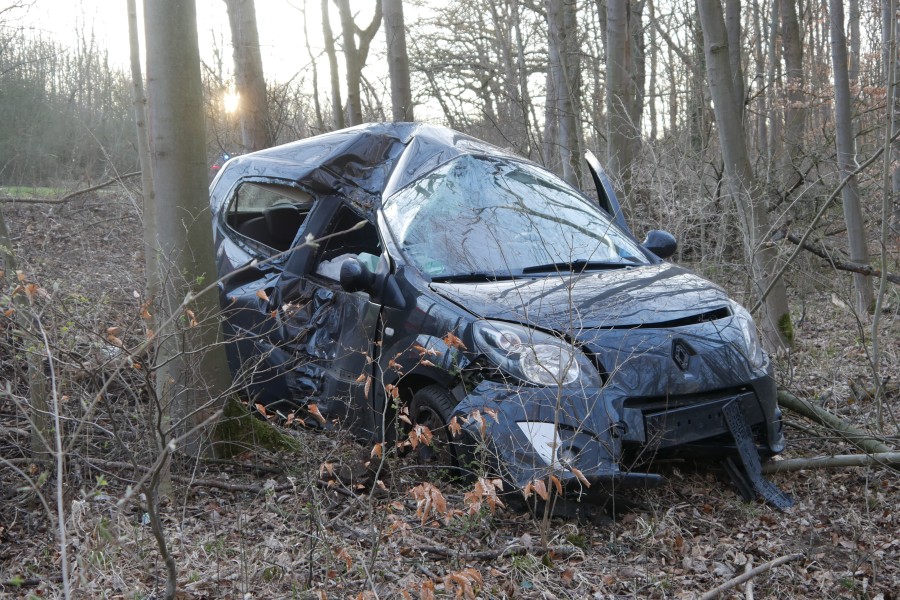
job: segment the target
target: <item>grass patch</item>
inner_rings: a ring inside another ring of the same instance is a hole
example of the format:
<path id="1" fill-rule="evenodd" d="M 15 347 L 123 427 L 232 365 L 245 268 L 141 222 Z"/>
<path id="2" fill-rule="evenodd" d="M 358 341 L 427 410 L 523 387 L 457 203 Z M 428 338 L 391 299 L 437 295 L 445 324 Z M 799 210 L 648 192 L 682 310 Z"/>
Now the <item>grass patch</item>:
<path id="1" fill-rule="evenodd" d="M 15 186 L 0 186 L 0 195 L 21 198 L 38 198 L 42 199 L 53 198 L 57 198 L 63 196 L 67 192 L 63 188 L 51 187 Z"/>

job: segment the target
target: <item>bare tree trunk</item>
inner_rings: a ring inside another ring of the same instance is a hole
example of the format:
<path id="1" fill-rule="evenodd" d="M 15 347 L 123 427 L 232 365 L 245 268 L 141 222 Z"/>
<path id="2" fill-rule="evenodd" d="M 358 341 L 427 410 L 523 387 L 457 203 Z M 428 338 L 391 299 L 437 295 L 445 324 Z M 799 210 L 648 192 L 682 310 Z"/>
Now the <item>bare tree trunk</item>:
<path id="1" fill-rule="evenodd" d="M 157 241 L 155 196 L 153 186 L 152 169 L 146 121 L 146 99 L 144 91 L 142 70 L 141 66 L 136 4 L 134 0 L 127 0 L 130 54 L 130 64 L 132 80 L 133 101 L 137 138 L 138 154 L 141 167 L 143 232 L 145 241 L 144 256 L 147 299 L 151 301 L 158 300 L 160 287 L 157 250 L 159 246 Z"/>
<path id="2" fill-rule="evenodd" d="M 215 279 L 216 275 L 209 212 L 205 152 L 205 127 L 195 5 L 181 0 L 156 0 L 144 3 L 147 57 L 147 82 L 150 143 L 157 208 L 157 230 L 161 252 L 159 265 L 167 271 L 158 320 L 162 324 L 155 338 L 159 340 L 157 360 L 157 391 L 172 408 L 174 426 L 179 434 L 193 434 L 185 440 L 187 451 L 192 454 L 201 451 L 199 433 L 194 431 L 194 426 L 205 421 L 230 385 L 231 380 L 219 334 L 217 298 L 212 293 L 193 297 L 196 288 Z"/>
<path id="3" fill-rule="evenodd" d="M 251 152 L 272 146 L 273 142 L 269 120 L 268 104 L 256 22 L 254 0 L 225 0 L 231 29 L 236 85 L 236 90 L 239 97 L 239 111 L 244 151 Z"/>
<path id="4" fill-rule="evenodd" d="M 742 64 L 741 49 L 742 32 L 741 25 L 741 0 L 725 0 L 726 10 L 725 20 L 728 39 L 735 42 L 729 44 L 729 58 L 733 80 L 734 94 L 740 116 L 740 122 L 744 122 L 745 109 L 744 105 L 745 87 Z"/>
<path id="5" fill-rule="evenodd" d="M 324 40 L 326 53 L 328 57 L 330 72 L 331 93 L 332 105 L 332 113 L 335 129 L 343 129 L 345 126 L 345 120 L 341 95 L 340 80 L 337 57 L 334 40 L 335 40 L 329 17 L 329 0 L 321 0 L 321 9 Z"/>
<path id="6" fill-rule="evenodd" d="M 516 54 L 517 84 L 519 88 L 518 97 L 521 104 L 521 112 L 523 121 L 525 146 L 522 150 L 526 157 L 530 158 L 535 147 L 539 147 L 539 133 L 535 135 L 538 139 L 532 140 L 532 127 L 529 113 L 533 110 L 528 84 L 528 72 L 526 61 L 525 41 L 522 31 L 519 4 L 518 0 L 512 0 L 511 9 L 513 20 L 513 30 L 516 42 Z"/>
<path id="7" fill-rule="evenodd" d="M 387 56 L 391 85 L 392 117 L 395 122 L 406 121 L 414 121 L 414 114 L 410 78 L 402 0 L 381 0 L 383 9 L 387 47 Z"/>
<path id="8" fill-rule="evenodd" d="M 608 131 L 607 137 L 608 161 L 611 173 L 620 182 L 626 199 L 631 191 L 632 146 L 636 133 L 629 117 L 629 107 L 631 103 L 630 76 L 630 37 L 628 0 L 607 0 L 607 53 L 606 57 L 607 79 L 607 109 Z"/>
<path id="9" fill-rule="evenodd" d="M 782 184 L 785 190 L 792 190 L 801 180 L 801 164 L 804 154 L 804 136 L 807 116 L 804 67 L 803 62 L 803 49 L 796 7 L 796 0 L 780 0 L 781 6 L 782 35 L 784 51 L 786 101 L 784 135 L 786 150 L 780 167 L 782 175 Z"/>
<path id="10" fill-rule="evenodd" d="M 729 56 L 729 45 L 720 0 L 697 0 L 705 41 L 704 45 L 709 89 L 712 98 L 719 138 L 724 160 L 726 180 L 732 195 L 737 201 L 740 220 L 744 232 L 746 249 L 752 267 L 754 287 L 761 297 L 769 285 L 769 280 L 775 270 L 776 250 L 766 242 L 769 230 L 766 198 L 757 182 L 748 158 L 746 140 L 735 98 Z M 767 349 L 774 350 L 790 346 L 793 334 L 784 282 L 780 278 L 765 299 L 761 322 Z"/>
<path id="11" fill-rule="evenodd" d="M 161 276 L 159 262 L 159 250 L 160 246 L 157 228 L 155 194 L 152 175 L 153 171 L 146 120 L 147 110 L 140 59 L 137 13 L 135 0 L 127 0 L 130 54 L 130 64 L 132 80 L 133 102 L 137 135 L 138 154 L 141 167 L 142 197 L 142 215 L 144 242 L 144 258 L 146 287 L 145 302 L 150 304 L 148 328 L 156 331 L 156 306 L 160 301 L 161 287 Z M 157 423 L 161 424 L 161 428 L 153 428 L 156 433 L 156 451 L 163 452 L 166 440 L 163 433 L 158 429 L 166 429 L 171 426 L 171 411 L 161 411 L 155 416 Z M 166 496 L 172 496 L 170 469 L 165 469 L 161 474 L 161 493 Z M 154 406 L 161 408 L 158 399 Z"/>
<path id="12" fill-rule="evenodd" d="M 629 3 L 629 12 L 630 72 L 629 90 L 631 94 L 631 102 L 629 106 L 629 121 L 634 131 L 632 143 L 632 155 L 636 155 L 641 139 L 640 135 L 645 96 L 646 74 L 646 62 L 643 21 L 643 11 L 646 0 L 641 0 Z"/>
<path id="13" fill-rule="evenodd" d="M 887 97 L 888 109 L 894 114 L 886 120 L 893 123 L 895 128 L 900 126 L 900 106 L 898 106 L 898 91 L 896 82 L 900 81 L 900 70 L 897 59 L 897 46 L 893 37 L 894 25 L 896 18 L 897 5 L 895 0 L 881 0 L 882 14 L 882 55 L 884 78 L 888 90 Z M 894 230 L 894 235 L 900 234 L 898 230 L 900 223 L 900 141 L 894 141 L 891 146 L 891 174 L 892 184 L 891 191 L 894 198 L 894 207 L 891 225 Z M 897 130 L 895 129 L 890 133 L 895 134 Z M 891 87 L 890 82 L 896 84 Z"/>
<path id="14" fill-rule="evenodd" d="M 848 4 L 849 48 L 849 77 L 851 89 L 851 96 L 859 93 L 857 87 L 859 82 L 860 64 L 861 39 L 860 26 L 860 13 L 859 0 L 849 0 Z"/>
<path id="15" fill-rule="evenodd" d="M 865 225 L 860 204 L 858 183 L 856 177 L 852 174 L 856 165 L 856 155 L 852 124 L 850 97 L 850 83 L 848 71 L 848 57 L 844 26 L 843 0 L 830 0 L 832 57 L 835 98 L 835 123 L 838 163 L 841 179 L 851 176 L 842 191 L 843 209 L 850 249 L 850 257 L 852 261 L 863 264 L 868 263 L 869 258 Z M 854 274 L 855 306 L 858 313 L 865 314 L 871 310 L 874 299 L 872 282 L 870 278 L 861 274 Z"/>
<path id="16" fill-rule="evenodd" d="M 316 118 L 316 128 L 319 133 L 324 132 L 324 123 L 319 96 L 318 70 L 316 64 L 316 57 L 313 53 L 309 40 L 307 25 L 306 10 L 306 0 L 304 0 L 302 11 L 304 37 L 306 50 L 310 60 L 310 67 L 312 71 L 312 79 L 313 91 L 312 96 Z"/>
<path id="17" fill-rule="evenodd" d="M 649 106 L 650 132 L 650 141 L 656 140 L 658 127 L 657 120 L 657 99 L 658 55 L 659 51 L 655 27 L 650 27 L 650 34 L 649 44 L 650 52 L 650 75 L 648 89 L 648 95 L 650 99 Z M 653 24 L 656 20 L 654 0 L 648 0 L 648 19 Z"/>
<path id="18" fill-rule="evenodd" d="M 764 89 L 765 84 L 763 43 L 766 33 L 763 28 L 762 22 L 760 0 L 755 0 L 753 4 L 754 42 L 754 60 L 756 67 L 754 82 L 757 88 Z M 757 152 L 759 157 L 765 161 L 768 157 L 768 133 L 767 120 L 768 114 L 767 99 L 770 91 L 766 90 L 758 94 L 756 102 L 756 114 Z"/>
<path id="19" fill-rule="evenodd" d="M 781 30 L 779 17 L 781 0 L 772 0 L 769 18 L 770 22 L 770 29 L 768 39 L 768 65 L 766 83 L 767 94 L 768 150 L 768 168 L 767 173 L 772 173 L 782 147 L 781 134 L 781 124 L 779 120 L 779 114 L 776 108 L 775 95 L 776 83 L 778 79 L 780 60 L 778 39 Z M 769 174 L 769 184 L 775 179 Z"/>
<path id="20" fill-rule="evenodd" d="M 550 63 L 548 73 L 553 80 L 555 93 L 552 110 L 548 99 L 548 118 L 554 119 L 556 123 L 555 151 L 559 153 L 562 177 L 568 182 L 576 187 L 580 185 L 581 145 L 579 141 L 577 120 L 580 89 L 578 33 L 576 7 L 574 0 L 547 0 L 546 6 L 548 22 Z"/>
<path id="21" fill-rule="evenodd" d="M 357 125 L 363 123 L 361 96 L 361 74 L 367 59 L 370 44 L 381 24 L 382 16 L 382 2 L 375 2 L 375 14 L 372 21 L 366 29 L 360 29 L 354 21 L 349 0 L 334 0 L 340 12 L 343 44 L 343 53 L 345 57 L 347 93 L 347 109 L 349 125 Z"/>

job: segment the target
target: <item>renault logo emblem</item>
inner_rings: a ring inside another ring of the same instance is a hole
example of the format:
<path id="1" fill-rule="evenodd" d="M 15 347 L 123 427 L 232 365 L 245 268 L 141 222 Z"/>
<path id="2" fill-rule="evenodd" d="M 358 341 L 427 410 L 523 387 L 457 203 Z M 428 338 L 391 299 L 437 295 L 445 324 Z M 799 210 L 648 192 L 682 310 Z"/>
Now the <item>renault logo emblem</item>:
<path id="1" fill-rule="evenodd" d="M 690 364 L 690 356 L 696 353 L 693 350 L 687 343 L 679 339 L 673 340 L 672 353 L 672 357 L 677 366 L 683 371 L 688 371 Z"/>

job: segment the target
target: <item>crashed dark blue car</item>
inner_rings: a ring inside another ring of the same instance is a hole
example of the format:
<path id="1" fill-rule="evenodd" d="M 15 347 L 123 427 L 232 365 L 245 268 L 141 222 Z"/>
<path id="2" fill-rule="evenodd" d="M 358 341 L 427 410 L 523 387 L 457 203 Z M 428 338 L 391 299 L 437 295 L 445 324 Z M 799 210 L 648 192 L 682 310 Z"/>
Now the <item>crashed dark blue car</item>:
<path id="1" fill-rule="evenodd" d="M 235 379 L 255 401 L 280 410 L 305 409 L 368 440 L 405 441 L 409 432 L 432 433 L 441 450 L 430 455 L 441 461 L 485 460 L 508 484 L 523 488 L 552 474 L 574 495 L 657 484 L 662 477 L 645 469 L 651 456 L 676 451 L 736 457 L 731 468 L 763 495 L 758 459 L 782 451 L 784 440 L 774 381 L 750 314 L 715 285 L 665 260 L 676 250 L 673 236 L 654 230 L 640 244 L 626 225 L 611 185 L 593 155 L 587 156 L 599 200 L 591 199 L 541 167 L 491 145 L 443 127 L 406 123 L 362 125 L 234 158 L 222 167 L 210 189 L 227 349 Z"/>

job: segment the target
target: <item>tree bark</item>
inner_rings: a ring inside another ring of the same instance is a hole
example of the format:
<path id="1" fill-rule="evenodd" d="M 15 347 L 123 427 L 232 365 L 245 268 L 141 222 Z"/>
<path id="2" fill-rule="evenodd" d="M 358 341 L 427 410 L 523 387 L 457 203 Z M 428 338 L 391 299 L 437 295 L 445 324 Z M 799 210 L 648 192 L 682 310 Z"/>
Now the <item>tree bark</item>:
<path id="1" fill-rule="evenodd" d="M 329 0 L 321 0 L 321 6 L 322 22 L 325 48 L 329 63 L 333 122 L 336 129 L 343 129 L 345 126 L 345 120 L 340 85 L 340 76 L 338 68 L 337 54 L 334 43 L 335 39 L 330 21 L 329 12 Z"/>
<path id="2" fill-rule="evenodd" d="M 127 0 L 130 55 L 130 65 L 132 80 L 133 103 L 137 138 L 138 153 L 141 170 L 142 196 L 142 221 L 145 244 L 144 255 L 146 286 L 146 299 L 154 302 L 158 300 L 160 288 L 157 251 L 158 247 L 156 228 L 156 213 L 149 143 L 146 120 L 146 99 L 144 90 L 142 69 L 140 61 L 140 52 L 136 4 L 135 0 Z"/>
<path id="3" fill-rule="evenodd" d="M 366 64 L 370 44 L 381 24 L 382 16 L 382 2 L 375 2 L 375 14 L 367 29 L 360 29 L 355 23 L 350 5 L 349 0 L 334 0 L 340 14 L 343 44 L 343 53 L 345 58 L 347 93 L 347 110 L 349 125 L 357 125 L 363 123 L 363 119 L 361 95 L 361 80 L 362 70 Z"/>
<path id="4" fill-rule="evenodd" d="M 744 105 L 745 91 L 745 85 L 742 65 L 741 46 L 742 33 L 741 22 L 741 0 L 725 0 L 726 8 L 726 28 L 729 41 L 734 39 L 736 43 L 729 43 L 729 59 L 733 81 L 734 95 L 739 113 L 740 123 L 744 122 L 745 109 Z"/>
<path id="5" fill-rule="evenodd" d="M 844 25 L 843 0 L 829 0 L 830 7 L 832 60 L 835 96 L 834 102 L 836 142 L 839 172 L 842 179 L 850 177 L 842 192 L 843 212 L 847 230 L 851 261 L 861 264 L 867 264 L 869 260 L 865 224 L 860 203 L 858 183 L 854 171 L 856 160 L 855 142 L 852 125 L 850 80 L 848 70 L 848 56 Z M 858 314 L 867 314 L 872 308 L 874 297 L 872 281 L 866 275 L 855 273 L 853 277 L 855 308 Z"/>
<path id="6" fill-rule="evenodd" d="M 580 184 L 581 145 L 579 141 L 578 121 L 580 86 L 580 67 L 576 5 L 574 0 L 547 0 L 547 12 L 550 61 L 548 75 L 553 78 L 554 95 L 553 102 L 548 101 L 548 118 L 556 121 L 556 150 L 560 159 L 560 168 L 563 179 L 577 188 Z"/>
<path id="7" fill-rule="evenodd" d="M 859 0 L 849 0 L 848 18 L 849 34 L 849 54 L 850 52 L 848 72 L 852 95 L 860 93 L 857 87 L 859 82 L 860 64 L 861 39 L 860 26 L 860 15 Z"/>
<path id="8" fill-rule="evenodd" d="M 761 298 L 765 296 L 761 321 L 764 343 L 770 351 L 791 346 L 792 330 L 785 286 L 780 279 L 770 286 L 769 281 L 776 268 L 776 251 L 767 241 L 769 229 L 766 198 L 754 175 L 748 158 L 746 140 L 735 98 L 729 56 L 729 47 L 720 0 L 697 0 L 703 31 L 709 90 L 712 98 L 720 144 L 723 156 L 727 184 L 738 206 L 738 215 L 744 232 L 746 253 L 751 264 L 753 284 Z M 771 287 L 771 291 L 766 296 L 764 291 Z"/>
<path id="9" fill-rule="evenodd" d="M 176 432 L 189 433 L 221 404 L 223 392 L 230 387 L 231 380 L 219 334 L 217 298 L 211 293 L 194 298 L 191 291 L 216 277 L 208 203 L 204 113 L 195 4 L 179 0 L 155 0 L 144 3 L 147 67 L 148 112 L 153 181 L 157 203 L 157 227 L 160 249 L 160 267 L 165 270 L 165 285 L 160 304 L 157 364 L 157 393 L 164 408 L 170 406 Z M 198 432 L 186 440 L 186 450 L 194 455 L 202 450 Z"/>
<path id="10" fill-rule="evenodd" d="M 227 7 L 231 32 L 236 85 L 236 91 L 239 97 L 239 113 L 241 122 L 242 142 L 245 153 L 263 149 L 273 145 L 269 117 L 268 103 L 257 27 L 254 0 L 224 0 Z"/>
<path id="11" fill-rule="evenodd" d="M 634 124 L 630 122 L 629 107 L 632 102 L 632 94 L 630 88 L 630 46 L 628 0 L 607 0 L 607 50 L 606 59 L 607 81 L 607 142 L 608 164 L 612 175 L 621 185 L 625 200 L 629 196 L 631 189 L 632 164 L 633 160 L 632 148 L 636 133 Z"/>
<path id="12" fill-rule="evenodd" d="M 414 121 L 414 114 L 410 78 L 402 0 L 381 0 L 385 29 L 389 73 L 391 84 L 392 115 L 394 122 Z"/>
<path id="13" fill-rule="evenodd" d="M 784 135 L 785 149 L 781 166 L 783 189 L 792 190 L 801 178 L 801 162 L 804 156 L 803 141 L 807 114 L 803 57 L 803 49 L 796 7 L 796 0 L 780 0 L 781 8 L 782 34 L 784 52 L 786 100 Z"/>

